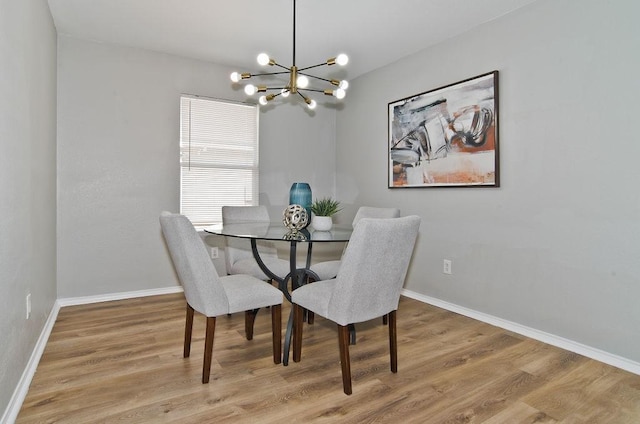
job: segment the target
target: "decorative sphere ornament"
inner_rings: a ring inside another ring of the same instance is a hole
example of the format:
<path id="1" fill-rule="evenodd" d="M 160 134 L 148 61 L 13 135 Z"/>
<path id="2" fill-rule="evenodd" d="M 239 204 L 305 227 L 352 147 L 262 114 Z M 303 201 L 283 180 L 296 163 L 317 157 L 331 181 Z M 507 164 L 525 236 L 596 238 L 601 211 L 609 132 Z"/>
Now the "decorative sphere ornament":
<path id="1" fill-rule="evenodd" d="M 309 217 L 305 208 L 298 204 L 292 204 L 287 207 L 283 212 L 283 225 L 291 230 L 297 231 L 306 227 L 309 221 Z"/>
<path id="2" fill-rule="evenodd" d="M 286 240 L 290 240 L 303 241 L 307 240 L 307 238 L 303 231 L 296 230 L 292 230 L 283 235 L 283 239 Z"/>

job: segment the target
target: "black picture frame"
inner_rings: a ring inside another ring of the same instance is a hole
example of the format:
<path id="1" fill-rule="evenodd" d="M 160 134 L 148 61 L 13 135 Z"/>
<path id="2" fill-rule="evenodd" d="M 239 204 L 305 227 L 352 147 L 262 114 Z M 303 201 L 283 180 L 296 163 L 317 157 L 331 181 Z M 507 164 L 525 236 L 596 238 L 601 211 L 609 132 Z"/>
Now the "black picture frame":
<path id="1" fill-rule="evenodd" d="M 469 187 L 499 187 L 498 98 L 498 70 L 388 103 L 388 188 Z"/>

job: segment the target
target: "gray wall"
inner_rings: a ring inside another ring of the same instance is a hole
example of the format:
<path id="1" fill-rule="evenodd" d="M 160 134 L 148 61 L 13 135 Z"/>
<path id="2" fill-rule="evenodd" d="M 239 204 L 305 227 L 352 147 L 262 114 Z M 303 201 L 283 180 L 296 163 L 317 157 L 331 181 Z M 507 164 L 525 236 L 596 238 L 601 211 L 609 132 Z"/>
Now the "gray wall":
<path id="1" fill-rule="evenodd" d="M 0 247 L 0 417 L 8 404 L 56 299 L 56 109 L 56 32 L 45 0 L 18 1 L 1 0 L 0 5 L 0 149 Z M 32 316 L 26 321 L 25 297 L 28 293 L 32 293 Z"/>
<path id="2" fill-rule="evenodd" d="M 640 362 L 640 204 L 637 121 L 640 110 L 640 59 L 639 3 L 633 0 L 601 1 L 544 0 L 353 81 L 346 108 L 337 116 L 338 198 L 349 203 L 399 206 L 404 214 L 419 214 L 424 219 L 406 289 L 550 333 Z M 387 189 L 387 103 L 493 70 L 499 70 L 500 142 L 501 187 L 489 189 Z M 453 275 L 442 274 L 443 258 L 453 259 Z"/>
<path id="3" fill-rule="evenodd" d="M 228 99 L 245 100 L 243 91 L 232 87 L 229 78 L 230 68 L 148 51 L 86 41 L 60 36 L 58 43 L 58 187 L 58 296 L 62 298 L 106 294 L 167 287 L 177 285 L 159 230 L 158 215 L 161 210 L 179 211 L 179 95 L 185 93 Z M 288 201 L 288 191 L 293 181 L 307 181 L 317 195 L 335 193 L 335 111 L 320 107 L 311 115 L 299 103 L 271 106 L 260 114 L 260 202 L 272 207 L 272 214 L 279 215 Z"/>

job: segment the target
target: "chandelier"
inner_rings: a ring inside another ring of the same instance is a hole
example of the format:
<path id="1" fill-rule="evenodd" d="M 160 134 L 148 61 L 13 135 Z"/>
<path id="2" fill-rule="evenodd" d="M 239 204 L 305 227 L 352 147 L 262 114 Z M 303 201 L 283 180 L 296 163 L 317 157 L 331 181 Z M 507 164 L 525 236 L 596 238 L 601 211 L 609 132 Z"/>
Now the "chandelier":
<path id="1" fill-rule="evenodd" d="M 308 70 L 324 66 L 338 65 L 343 66 L 348 63 L 348 55 L 340 54 L 316 65 L 299 68 L 296 65 L 296 0 L 293 0 L 293 52 L 292 65 L 288 67 L 282 65 L 265 53 L 260 53 L 257 57 L 258 64 L 262 66 L 275 66 L 284 70 L 274 72 L 258 73 L 254 74 L 235 72 L 231 73 L 231 82 L 236 83 L 254 77 L 288 74 L 288 80 L 282 87 L 269 87 L 265 85 L 257 85 L 249 84 L 245 85 L 244 90 L 247 95 L 252 96 L 258 93 L 266 93 L 259 98 L 260 105 L 265 105 L 278 96 L 285 98 L 292 94 L 298 94 L 304 101 L 310 109 L 314 109 L 317 105 L 316 101 L 309 97 L 308 92 L 316 92 L 341 99 L 345 98 L 348 81 L 324 78 L 310 74 Z M 322 89 L 310 88 L 310 78 L 322 82 L 332 88 Z"/>

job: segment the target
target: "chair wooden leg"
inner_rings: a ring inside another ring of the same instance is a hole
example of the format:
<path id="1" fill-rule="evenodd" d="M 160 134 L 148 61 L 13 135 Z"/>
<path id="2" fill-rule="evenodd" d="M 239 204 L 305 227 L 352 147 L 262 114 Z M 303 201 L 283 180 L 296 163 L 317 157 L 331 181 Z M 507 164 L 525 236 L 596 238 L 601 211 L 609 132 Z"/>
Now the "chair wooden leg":
<path id="1" fill-rule="evenodd" d="M 388 314 L 389 339 L 390 351 L 390 368 L 393 373 L 397 373 L 397 343 L 396 320 L 396 311 L 394 310 Z"/>
<path id="2" fill-rule="evenodd" d="M 204 359 L 203 368 L 202 383 L 205 384 L 209 382 L 212 358 L 212 353 L 216 319 L 215 317 L 207 317 L 205 342 Z"/>
<path id="3" fill-rule="evenodd" d="M 303 319 L 304 311 L 302 307 L 296 304 L 293 304 L 293 358 L 294 362 L 300 362 L 301 358 L 302 335 L 303 325 Z"/>
<path id="4" fill-rule="evenodd" d="M 258 309 L 253 309 L 255 310 L 245 311 L 245 332 L 247 340 L 252 340 L 253 338 L 253 332 L 255 319 L 258 312 Z"/>
<path id="5" fill-rule="evenodd" d="M 192 331 L 194 315 L 194 310 L 187 302 L 186 309 L 186 314 L 185 329 L 184 342 L 183 357 L 186 358 L 190 356 L 190 351 L 192 335 Z"/>
<path id="6" fill-rule="evenodd" d="M 352 394 L 352 387 L 350 366 L 349 345 L 349 336 L 350 334 L 348 326 L 343 326 L 338 324 L 338 333 L 340 353 L 340 358 L 342 371 L 343 389 L 345 394 L 350 395 Z"/>
<path id="7" fill-rule="evenodd" d="M 383 325 L 387 325 L 388 323 L 388 315 L 384 315 L 382 321 L 383 321 Z"/>
<path id="8" fill-rule="evenodd" d="M 282 329 L 281 310 L 281 305 L 274 305 L 271 307 L 272 327 L 272 334 L 273 354 L 274 364 L 280 364 L 282 359 L 282 337 L 281 333 Z"/>

